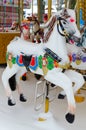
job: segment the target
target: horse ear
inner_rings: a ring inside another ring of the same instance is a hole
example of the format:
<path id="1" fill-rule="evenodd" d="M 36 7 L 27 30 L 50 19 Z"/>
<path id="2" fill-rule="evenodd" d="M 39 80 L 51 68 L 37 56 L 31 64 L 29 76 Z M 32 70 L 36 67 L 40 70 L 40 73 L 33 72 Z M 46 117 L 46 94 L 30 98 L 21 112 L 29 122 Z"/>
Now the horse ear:
<path id="1" fill-rule="evenodd" d="M 62 11 L 61 16 L 67 18 L 71 16 L 69 15 L 67 9 L 65 7 Z"/>

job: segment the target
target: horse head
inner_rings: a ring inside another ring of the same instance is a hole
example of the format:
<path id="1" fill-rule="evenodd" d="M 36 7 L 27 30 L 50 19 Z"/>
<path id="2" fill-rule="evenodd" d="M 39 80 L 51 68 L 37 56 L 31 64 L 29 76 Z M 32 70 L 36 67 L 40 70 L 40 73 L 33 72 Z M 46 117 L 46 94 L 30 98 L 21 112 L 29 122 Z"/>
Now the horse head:
<path id="1" fill-rule="evenodd" d="M 68 21 L 71 27 L 71 28 L 75 29 L 75 33 L 71 38 L 71 34 L 70 37 L 70 42 L 72 43 L 76 42 L 80 42 L 81 36 L 81 35 L 76 23 L 76 18 L 75 11 L 71 9 L 63 9 L 61 13 L 60 13 L 62 17 Z"/>

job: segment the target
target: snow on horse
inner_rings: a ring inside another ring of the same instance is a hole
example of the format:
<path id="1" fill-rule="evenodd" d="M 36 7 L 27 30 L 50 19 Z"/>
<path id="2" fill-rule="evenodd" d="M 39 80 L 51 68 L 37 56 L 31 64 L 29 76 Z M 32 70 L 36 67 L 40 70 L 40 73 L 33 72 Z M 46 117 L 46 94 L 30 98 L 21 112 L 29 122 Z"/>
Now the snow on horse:
<path id="1" fill-rule="evenodd" d="M 67 96 L 68 104 L 68 112 L 65 117 L 66 117 L 66 120 L 71 123 L 74 121 L 76 104 L 75 103 L 74 95 L 72 87 L 72 83 L 68 76 L 66 74 L 62 73 L 63 68 L 67 68 L 68 67 L 70 63 L 69 58 L 67 54 L 67 49 L 65 45 L 66 44 L 66 40 L 68 37 L 70 40 L 72 36 L 74 36 L 75 31 L 76 31 L 72 24 L 69 20 L 69 18 L 68 18 L 65 20 L 62 16 L 58 15 L 53 15 L 47 24 L 49 29 L 50 30 L 46 32 L 44 36 L 43 43 L 37 44 L 32 44 L 32 42 L 28 42 L 18 37 L 12 40 L 7 47 L 7 66 L 2 75 L 2 80 L 8 99 L 8 105 L 15 105 L 15 103 L 13 101 L 12 92 L 9 85 L 9 80 L 12 76 L 16 74 L 16 76 L 17 86 L 19 91 L 20 97 L 20 101 L 26 101 L 26 100 L 23 95 L 19 82 L 20 81 L 20 77 L 28 70 L 29 70 L 33 73 L 42 75 L 43 77 L 44 75 L 44 79 L 54 84 L 63 88 Z M 63 32 L 63 35 L 61 35 L 61 32 Z M 71 35 L 71 37 L 69 38 L 69 35 Z"/>

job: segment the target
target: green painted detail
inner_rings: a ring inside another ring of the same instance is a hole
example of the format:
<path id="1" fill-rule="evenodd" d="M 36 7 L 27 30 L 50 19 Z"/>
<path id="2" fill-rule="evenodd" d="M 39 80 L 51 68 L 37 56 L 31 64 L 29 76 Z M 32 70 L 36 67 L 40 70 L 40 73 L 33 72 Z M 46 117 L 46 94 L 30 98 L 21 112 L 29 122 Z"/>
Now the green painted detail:
<path id="1" fill-rule="evenodd" d="M 42 70 L 42 56 L 41 54 L 38 58 L 39 69 L 40 67 Z"/>
<path id="2" fill-rule="evenodd" d="M 16 58 L 14 57 L 12 57 L 12 63 L 15 64 L 16 64 Z"/>
<path id="3" fill-rule="evenodd" d="M 48 70 L 52 70 L 54 67 L 54 61 L 51 57 L 47 56 L 46 59 L 47 57 L 47 66 Z M 39 68 L 43 69 L 42 68 L 43 66 L 43 60 L 42 60 L 44 57 L 40 55 L 38 58 Z"/>
<path id="4" fill-rule="evenodd" d="M 48 62 L 47 67 L 50 71 L 51 70 L 54 68 L 54 60 L 50 57 L 48 55 L 47 60 Z"/>
<path id="5" fill-rule="evenodd" d="M 13 63 L 11 64 L 16 64 L 16 58 L 14 57 L 13 56 L 11 60 L 10 61 Z M 6 60 L 9 61 L 9 54 L 7 51 L 6 56 Z"/>

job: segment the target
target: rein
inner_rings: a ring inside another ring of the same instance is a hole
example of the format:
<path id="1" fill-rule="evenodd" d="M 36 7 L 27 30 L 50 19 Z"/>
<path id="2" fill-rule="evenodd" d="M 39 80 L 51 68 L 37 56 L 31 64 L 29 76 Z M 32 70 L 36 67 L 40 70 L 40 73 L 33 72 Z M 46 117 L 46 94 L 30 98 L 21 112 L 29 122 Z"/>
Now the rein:
<path id="1" fill-rule="evenodd" d="M 74 44 L 74 42 L 80 42 L 80 38 L 77 37 L 73 35 L 67 33 L 63 26 L 61 21 L 64 20 L 66 22 L 67 22 L 64 18 L 60 17 L 56 18 L 58 19 L 57 24 L 57 29 L 60 35 L 66 38 L 66 41 L 69 42 L 69 44 L 73 43 L 71 44 Z M 59 27 L 60 26 L 63 33 L 60 32 Z M 71 43 L 70 43 L 70 42 L 71 42 Z"/>

